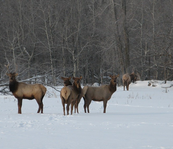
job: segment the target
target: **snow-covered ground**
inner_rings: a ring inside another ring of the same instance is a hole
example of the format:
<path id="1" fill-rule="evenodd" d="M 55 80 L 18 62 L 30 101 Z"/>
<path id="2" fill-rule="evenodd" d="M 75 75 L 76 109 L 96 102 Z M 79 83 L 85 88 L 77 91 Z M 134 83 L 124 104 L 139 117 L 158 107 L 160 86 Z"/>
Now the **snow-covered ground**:
<path id="1" fill-rule="evenodd" d="M 8 96 L 0 95 L 0 149 L 173 149 L 173 87 L 168 89 L 168 93 L 165 93 L 165 89 L 161 87 L 160 82 L 156 83 L 156 87 L 148 86 L 148 81 L 138 81 L 137 84 L 130 84 L 130 91 L 123 91 L 123 87 L 118 87 L 117 91 L 116 91 L 108 103 L 107 109 L 107 113 L 103 114 L 103 102 L 92 102 L 90 106 L 90 113 L 85 115 L 83 108 L 83 98 L 81 101 L 79 107 L 80 113 L 67 116 L 63 116 L 63 112 L 60 98 L 58 92 L 48 87 L 48 91 L 43 101 L 44 103 L 44 114 L 37 114 L 38 105 L 35 100 L 30 101 L 28 100 L 23 100 L 22 114 L 17 114 L 17 100 L 12 96 Z M 173 82 L 169 82 L 170 85 Z"/>

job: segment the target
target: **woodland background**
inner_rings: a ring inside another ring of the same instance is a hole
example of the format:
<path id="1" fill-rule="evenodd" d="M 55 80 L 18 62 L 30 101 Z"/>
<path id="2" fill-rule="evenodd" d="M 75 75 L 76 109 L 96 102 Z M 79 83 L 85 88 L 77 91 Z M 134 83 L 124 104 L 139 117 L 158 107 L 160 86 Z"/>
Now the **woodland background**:
<path id="1" fill-rule="evenodd" d="M 20 80 L 28 79 L 37 81 L 39 77 L 44 84 L 57 85 L 62 82 L 60 76 L 83 76 L 83 84 L 97 82 L 104 83 L 104 79 L 109 75 L 116 74 L 121 74 L 135 72 L 139 74 L 141 80 L 150 79 L 173 80 L 173 0 L 48 0 L 0 0 L 0 79 L 1 83 L 8 81 L 7 73 L 7 69 L 4 65 L 10 64 L 10 70 L 18 72 Z"/>

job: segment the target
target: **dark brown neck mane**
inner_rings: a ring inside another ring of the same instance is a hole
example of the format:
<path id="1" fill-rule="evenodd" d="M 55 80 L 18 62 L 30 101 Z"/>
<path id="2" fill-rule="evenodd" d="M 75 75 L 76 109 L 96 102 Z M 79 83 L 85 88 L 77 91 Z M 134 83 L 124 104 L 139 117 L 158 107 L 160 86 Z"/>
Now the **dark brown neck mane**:
<path id="1" fill-rule="evenodd" d="M 109 88 L 110 92 L 114 93 L 116 90 L 116 83 L 114 84 L 113 85 L 112 81 L 110 81 Z"/>
<path id="2" fill-rule="evenodd" d="M 12 93 L 14 93 L 18 88 L 18 84 L 20 83 L 15 80 L 12 81 L 10 81 L 9 84 L 9 88 Z"/>
<path id="3" fill-rule="evenodd" d="M 74 89 L 76 93 L 81 94 L 82 88 L 81 90 L 81 85 L 79 85 L 81 84 L 77 85 L 78 84 L 74 82 L 72 86 L 73 86 L 73 90 Z M 76 86 L 80 86 L 78 87 Z"/>

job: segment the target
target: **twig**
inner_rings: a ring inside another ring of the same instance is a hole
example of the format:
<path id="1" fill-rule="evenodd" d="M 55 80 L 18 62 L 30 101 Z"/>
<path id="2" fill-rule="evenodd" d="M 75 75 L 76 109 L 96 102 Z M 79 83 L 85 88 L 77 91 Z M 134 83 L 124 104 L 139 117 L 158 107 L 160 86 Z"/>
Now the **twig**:
<path id="1" fill-rule="evenodd" d="M 46 86 L 48 86 L 59 92 L 61 92 L 54 87 L 55 86 L 48 85 L 46 83 Z"/>

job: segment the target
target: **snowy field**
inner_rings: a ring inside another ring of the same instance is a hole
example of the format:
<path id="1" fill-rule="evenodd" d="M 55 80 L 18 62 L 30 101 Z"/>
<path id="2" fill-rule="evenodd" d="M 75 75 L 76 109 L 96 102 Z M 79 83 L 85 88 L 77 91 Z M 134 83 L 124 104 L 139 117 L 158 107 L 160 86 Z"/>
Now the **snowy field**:
<path id="1" fill-rule="evenodd" d="M 130 91 L 123 91 L 123 87 L 118 87 L 117 91 L 113 94 L 112 98 L 108 102 L 107 113 L 103 114 L 103 102 L 92 102 L 90 106 L 90 113 L 85 115 L 83 108 L 83 98 L 79 105 L 79 112 L 81 113 L 67 116 L 63 116 L 63 112 L 60 98 L 58 92 L 48 87 L 48 91 L 43 101 L 44 103 L 44 114 L 37 114 L 38 105 L 35 100 L 30 101 L 28 100 L 23 100 L 22 113 L 21 115 L 17 114 L 17 100 L 12 96 L 8 96 L 0 95 L 0 149 L 173 149 L 173 87 L 168 89 L 167 94 L 162 86 L 161 81 L 157 83 L 156 87 L 148 86 L 148 82 L 144 81 L 138 81 L 137 84 L 130 84 Z M 56 87 L 60 90 L 61 87 Z M 173 82 L 169 82 L 170 85 Z"/>

